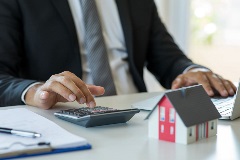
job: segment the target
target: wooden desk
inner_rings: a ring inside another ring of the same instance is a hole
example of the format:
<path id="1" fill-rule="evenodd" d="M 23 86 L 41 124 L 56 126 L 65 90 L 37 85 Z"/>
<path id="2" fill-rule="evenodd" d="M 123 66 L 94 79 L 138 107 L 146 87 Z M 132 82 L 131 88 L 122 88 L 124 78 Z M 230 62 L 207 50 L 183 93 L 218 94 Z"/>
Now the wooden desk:
<path id="1" fill-rule="evenodd" d="M 50 110 L 43 110 L 33 107 L 26 106 L 29 110 L 33 111 L 51 120 L 72 133 L 86 138 L 93 147 L 91 150 L 71 152 L 67 153 L 43 156 L 28 158 L 28 160 L 81 160 L 148 160 L 205 160 L 235 160 L 240 159 L 240 118 L 233 121 L 227 121 L 219 120 L 217 136 L 202 140 L 192 144 L 188 145 L 177 144 L 148 138 L 148 122 L 144 120 L 144 119 L 148 113 L 147 111 L 142 111 L 134 116 L 127 124 L 121 124 L 111 125 L 89 128 L 85 128 L 56 118 L 53 114 L 55 111 L 69 107 L 78 107 L 78 103 L 69 103 L 65 104 L 59 104 L 54 108 Z M 143 93 L 138 94 L 119 96 L 105 97 L 96 99 L 98 105 L 120 108 L 129 108 L 131 104 L 136 102 L 161 93 Z M 0 108 L 4 110 L 8 108 Z M 16 107 L 8 107 L 10 108 L 17 108 Z"/>

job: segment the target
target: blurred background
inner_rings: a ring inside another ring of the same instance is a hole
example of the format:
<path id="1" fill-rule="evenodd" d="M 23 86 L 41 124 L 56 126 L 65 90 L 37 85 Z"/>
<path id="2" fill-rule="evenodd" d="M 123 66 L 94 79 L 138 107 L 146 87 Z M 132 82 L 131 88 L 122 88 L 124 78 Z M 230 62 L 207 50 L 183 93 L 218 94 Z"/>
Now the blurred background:
<path id="1" fill-rule="evenodd" d="M 159 14 L 169 31 L 174 38 L 176 42 L 185 53 L 189 57 L 196 63 L 206 66 L 215 72 L 234 82 L 238 81 L 240 78 L 240 22 L 239 18 L 240 12 L 240 0 L 178 0 L 154 0 L 158 8 Z M 149 72 L 145 71 L 145 78 L 147 82 L 147 87 L 149 92 L 160 91 L 162 90 L 161 86 L 155 82 L 155 78 L 150 75 Z"/>

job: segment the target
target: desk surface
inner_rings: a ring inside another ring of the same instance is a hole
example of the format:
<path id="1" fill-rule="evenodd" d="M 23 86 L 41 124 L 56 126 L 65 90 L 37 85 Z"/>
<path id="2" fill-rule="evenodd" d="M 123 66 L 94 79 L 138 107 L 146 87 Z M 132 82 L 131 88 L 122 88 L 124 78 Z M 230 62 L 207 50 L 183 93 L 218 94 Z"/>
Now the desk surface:
<path id="1" fill-rule="evenodd" d="M 142 111 L 134 116 L 128 123 L 95 127 L 91 128 L 85 128 L 56 118 L 53 114 L 55 111 L 69 107 L 75 107 L 80 106 L 76 103 L 68 103 L 66 104 L 59 104 L 51 110 L 43 110 L 33 107 L 26 106 L 28 109 L 51 120 L 72 133 L 83 137 L 87 139 L 93 148 L 89 150 L 72 152 L 61 154 L 42 156 L 29 158 L 29 160 L 72 160 L 78 159 L 93 160 L 149 160 L 160 160 L 162 159 L 173 160 L 177 159 L 182 160 L 201 160 L 205 159 L 222 160 L 234 160 L 240 159 L 240 118 L 233 121 L 229 121 L 219 120 L 218 127 L 218 135 L 189 145 L 177 144 L 169 142 L 161 141 L 154 139 L 148 138 L 148 121 L 143 120 L 149 112 L 145 111 Z M 156 93 L 145 93 L 129 95 L 119 96 L 104 97 L 96 99 L 98 105 L 99 105 L 117 108 L 129 108 L 131 104 L 150 97 L 160 94 L 155 92 Z M 0 108 L 3 109 L 8 109 L 6 108 Z M 13 108 L 15 107 L 8 107 Z"/>

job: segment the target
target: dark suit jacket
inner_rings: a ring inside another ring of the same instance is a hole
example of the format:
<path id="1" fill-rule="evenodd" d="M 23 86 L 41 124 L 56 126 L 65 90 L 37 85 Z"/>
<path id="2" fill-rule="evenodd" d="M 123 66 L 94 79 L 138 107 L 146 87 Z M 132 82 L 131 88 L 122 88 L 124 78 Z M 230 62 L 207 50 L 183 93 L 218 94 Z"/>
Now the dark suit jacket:
<path id="1" fill-rule="evenodd" d="M 67 0 L 0 0 L 0 106 L 13 105 L 22 104 L 21 99 L 21 95 L 24 89 L 30 84 L 36 81 L 46 81 L 51 75 L 59 73 L 66 70 L 71 71 L 81 78 L 82 74 L 80 51 L 73 19 L 71 13 Z M 154 74 L 159 82 L 168 89 L 176 76 L 183 72 L 185 68 L 193 63 L 182 53 L 173 40 L 160 20 L 153 0 L 116 0 L 117 5 L 127 47 L 129 68 L 139 92 L 147 91 L 143 79 L 143 69 L 146 65 L 148 70 Z"/>

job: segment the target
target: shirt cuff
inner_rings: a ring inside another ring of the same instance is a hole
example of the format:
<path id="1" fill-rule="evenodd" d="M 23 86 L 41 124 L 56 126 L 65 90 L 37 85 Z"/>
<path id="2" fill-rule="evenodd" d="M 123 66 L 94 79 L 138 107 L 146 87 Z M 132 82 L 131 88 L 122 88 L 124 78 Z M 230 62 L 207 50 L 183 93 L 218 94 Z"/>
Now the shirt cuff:
<path id="1" fill-rule="evenodd" d="M 203 70 L 204 68 L 204 71 L 212 71 L 208 68 L 200 65 L 195 64 L 197 65 L 191 65 L 186 68 L 183 72 L 183 74 L 187 73 L 188 71 L 192 69 L 196 69 Z"/>
<path id="2" fill-rule="evenodd" d="M 33 86 L 39 84 L 43 84 L 40 82 L 37 82 L 33 83 L 30 85 L 22 92 L 21 99 L 24 104 L 26 104 L 25 100 L 25 96 L 28 90 Z"/>

